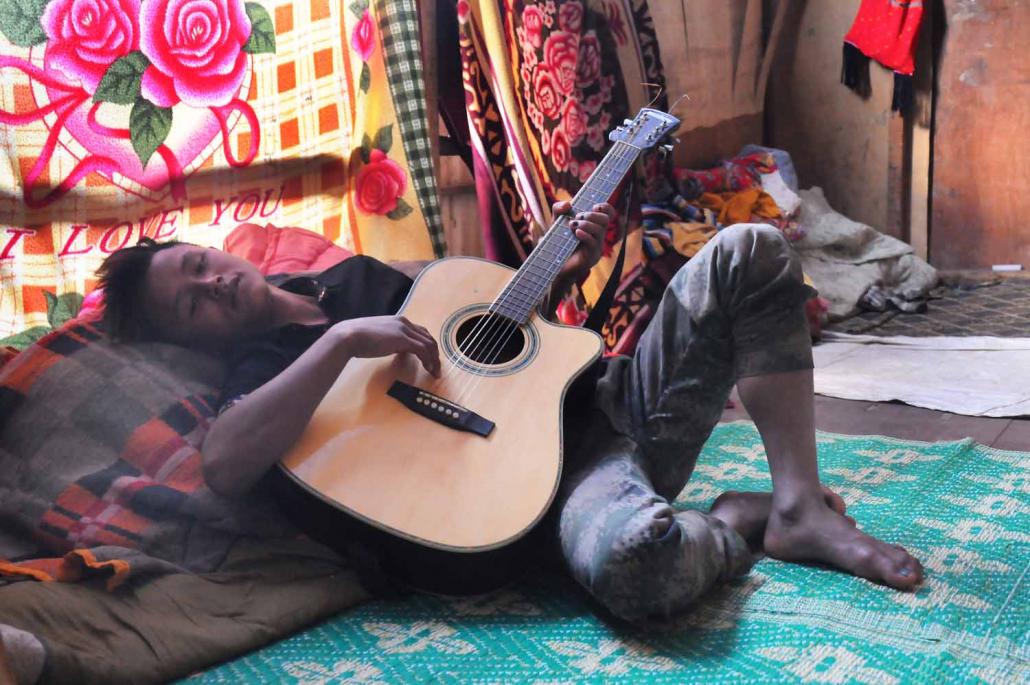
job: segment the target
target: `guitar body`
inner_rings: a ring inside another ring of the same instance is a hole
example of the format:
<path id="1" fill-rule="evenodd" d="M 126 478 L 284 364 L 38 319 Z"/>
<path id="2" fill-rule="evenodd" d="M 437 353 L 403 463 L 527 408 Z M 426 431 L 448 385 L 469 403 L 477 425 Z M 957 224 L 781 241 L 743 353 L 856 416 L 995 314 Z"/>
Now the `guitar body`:
<path id="1" fill-rule="evenodd" d="M 429 550 L 435 560 L 450 554 L 457 562 L 506 548 L 527 535 L 542 518 L 554 498 L 562 472 L 562 400 L 569 385 L 602 353 L 601 337 L 589 330 L 553 324 L 533 315 L 526 324 L 502 331 L 483 318 L 492 300 L 516 272 L 499 264 L 474 258 L 449 258 L 433 263 L 420 274 L 399 314 L 428 329 L 439 343 L 443 374 L 438 380 L 424 370 L 413 354 L 350 361 L 317 409 L 300 440 L 280 464 L 288 478 L 319 500 L 319 514 L 352 518 L 406 546 Z M 388 393 L 397 381 L 443 400 L 437 408 L 419 401 L 418 410 L 449 412 L 451 406 L 464 408 L 493 424 L 488 436 L 454 428 L 416 411 Z"/>
<path id="2" fill-rule="evenodd" d="M 311 534 L 334 546 L 347 548 L 350 539 L 373 543 L 391 574 L 408 584 L 438 592 L 465 593 L 485 591 L 511 577 L 507 572 L 529 555 L 519 553 L 553 501 L 562 472 L 563 399 L 573 380 L 602 354 L 601 337 L 586 329 L 556 325 L 540 318 L 534 311 L 579 243 L 568 216 L 559 216 L 518 271 L 474 257 L 438 260 L 421 272 L 400 314 L 427 328 L 440 345 L 443 378 L 433 378 L 411 354 L 350 361 L 316 410 L 301 439 L 281 463 L 281 470 L 294 486 L 284 492 L 287 508 Z M 609 134 L 614 144 L 572 200 L 573 213 L 587 211 L 610 197 L 642 151 L 657 146 L 680 122 L 668 113 L 646 108 Z"/>

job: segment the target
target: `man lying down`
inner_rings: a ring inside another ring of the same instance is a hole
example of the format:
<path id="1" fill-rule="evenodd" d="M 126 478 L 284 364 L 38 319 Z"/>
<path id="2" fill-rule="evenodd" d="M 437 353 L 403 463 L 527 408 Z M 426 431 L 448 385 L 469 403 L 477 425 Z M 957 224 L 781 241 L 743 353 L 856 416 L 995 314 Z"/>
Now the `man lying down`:
<path id="1" fill-rule="evenodd" d="M 804 304 L 813 292 L 803 283 L 799 262 L 780 233 L 769 226 L 746 224 L 723 230 L 674 276 L 634 355 L 606 361 L 581 427 L 554 509 L 553 539 L 569 573 L 608 612 L 628 622 L 677 614 L 722 582 L 749 572 L 758 553 L 789 562 L 820 563 L 907 592 L 924 578 L 921 564 L 902 548 L 864 534 L 846 514 L 843 499 L 820 484 L 814 431 L 812 357 Z M 407 274 L 368 257 L 352 257 L 318 275 L 295 277 L 273 286 L 252 264 L 218 250 L 189 244 L 145 242 L 112 254 L 98 271 L 105 294 L 104 328 L 123 341 L 160 340 L 222 356 L 228 368 L 216 414 L 202 443 L 203 477 L 209 490 L 227 498 L 253 497 L 266 474 L 298 438 L 339 372 L 353 359 L 411 353 L 434 376 L 442 368 L 437 343 L 430 331 L 396 313 L 413 283 Z M 208 587 L 196 594 L 185 573 L 146 582 L 115 612 L 96 611 L 69 592 L 77 623 L 65 632 L 90 659 L 51 658 L 60 642 L 52 623 L 70 618 L 37 614 L 28 595 L 43 584 L 22 583 L 0 587 L 0 617 L 8 661 L 19 683 L 127 675 L 103 663 L 107 637 L 115 629 L 158 636 L 114 660 L 157 661 L 169 650 L 186 654 L 194 669 L 208 665 L 216 653 L 204 646 L 205 637 L 161 618 L 178 613 L 185 600 L 201 626 L 208 611 L 224 625 L 260 619 L 262 606 L 283 601 L 272 585 Z M 677 510 L 669 504 L 684 487 L 734 385 L 761 434 L 772 478 L 773 492 L 726 492 L 717 498 L 709 511 Z M 581 246 L 562 270 L 552 295 L 558 295 L 597 263 L 605 230 L 614 211 L 602 203 L 571 219 Z M 135 669 L 133 678 L 148 673 L 173 675 L 156 667 Z M 555 213 L 570 212 L 568 203 L 556 203 Z M 62 669 L 86 668 L 94 671 L 72 675 Z"/>

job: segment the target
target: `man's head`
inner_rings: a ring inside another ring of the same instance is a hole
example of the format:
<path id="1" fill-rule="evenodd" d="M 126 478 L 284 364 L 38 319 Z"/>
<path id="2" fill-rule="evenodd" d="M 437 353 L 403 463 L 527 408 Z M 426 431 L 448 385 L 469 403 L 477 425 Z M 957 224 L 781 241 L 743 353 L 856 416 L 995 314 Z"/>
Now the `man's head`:
<path id="1" fill-rule="evenodd" d="M 138 245 L 117 251 L 107 258 L 98 271 L 105 302 L 104 323 L 110 334 L 123 341 L 159 340 L 212 351 L 222 350 L 234 343 L 267 330 L 271 320 L 271 288 L 256 267 L 246 261 L 216 249 L 178 242 L 158 243 L 144 237 Z"/>

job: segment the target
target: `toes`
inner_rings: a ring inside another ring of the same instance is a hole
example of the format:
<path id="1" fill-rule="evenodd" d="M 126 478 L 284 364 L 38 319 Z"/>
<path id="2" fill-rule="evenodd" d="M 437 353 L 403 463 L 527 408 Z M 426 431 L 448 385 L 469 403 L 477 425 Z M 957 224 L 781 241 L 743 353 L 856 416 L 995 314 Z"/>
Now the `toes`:
<path id="1" fill-rule="evenodd" d="M 884 582 L 893 587 L 903 590 L 912 590 L 923 581 L 923 570 L 921 564 L 902 547 L 895 545 L 889 545 L 885 551 L 884 557 L 887 562 L 884 569 Z"/>
<path id="2" fill-rule="evenodd" d="M 846 504 L 842 497 L 832 490 L 825 486 L 821 486 L 821 488 L 826 504 L 837 513 L 843 515 L 846 511 Z"/>

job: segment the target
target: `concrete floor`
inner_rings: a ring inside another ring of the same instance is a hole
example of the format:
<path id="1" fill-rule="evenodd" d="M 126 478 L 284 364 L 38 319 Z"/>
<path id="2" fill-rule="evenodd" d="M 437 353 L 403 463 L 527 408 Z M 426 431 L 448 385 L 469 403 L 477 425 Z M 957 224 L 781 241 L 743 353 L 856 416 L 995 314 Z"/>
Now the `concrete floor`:
<path id="1" fill-rule="evenodd" d="M 967 416 L 909 406 L 904 404 L 845 400 L 815 395 L 816 428 L 824 431 L 854 435 L 880 435 L 925 441 L 949 441 L 970 437 L 981 444 L 1007 450 L 1030 451 L 1030 419 L 985 418 Z M 724 410 L 722 421 L 750 419 L 734 389 L 732 397 L 735 407 Z"/>

